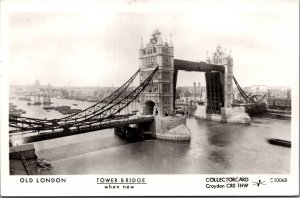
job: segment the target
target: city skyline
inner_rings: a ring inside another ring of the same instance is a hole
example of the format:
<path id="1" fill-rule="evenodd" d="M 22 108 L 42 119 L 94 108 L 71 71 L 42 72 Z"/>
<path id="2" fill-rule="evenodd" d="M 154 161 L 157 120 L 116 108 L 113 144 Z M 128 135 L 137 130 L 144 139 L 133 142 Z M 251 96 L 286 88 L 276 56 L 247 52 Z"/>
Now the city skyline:
<path id="1" fill-rule="evenodd" d="M 280 1 L 273 3 L 265 1 L 252 3 L 248 2 L 242 4 L 234 1 L 226 1 L 221 7 L 220 3 L 203 1 L 198 5 L 209 10 L 199 14 L 192 12 L 191 14 L 169 13 L 118 14 L 106 13 L 99 14 L 91 13 L 21 13 L 11 14 L 9 18 L 9 33 L 11 33 L 9 43 L 9 54 L 10 84 L 31 84 L 37 79 L 43 84 L 50 84 L 54 86 L 112 86 L 120 86 L 139 68 L 138 51 L 142 36 L 144 45 L 149 41 L 150 36 L 154 29 L 159 28 L 165 41 L 170 39 L 170 34 L 172 34 L 175 58 L 193 61 L 206 61 L 207 52 L 211 54 L 220 43 L 228 51 L 232 51 L 234 66 L 234 73 L 241 86 L 249 86 L 259 84 L 270 86 L 292 86 L 293 67 L 298 67 L 298 36 L 297 9 L 292 1 Z M 189 86 L 196 80 L 204 84 L 204 73 L 188 72 L 179 72 L 178 81 L 178 86 Z M 209 9 L 215 7 L 216 12 L 210 13 Z M 234 2 L 236 9 L 229 8 Z M 275 76 L 280 76 L 280 78 L 270 78 Z"/>

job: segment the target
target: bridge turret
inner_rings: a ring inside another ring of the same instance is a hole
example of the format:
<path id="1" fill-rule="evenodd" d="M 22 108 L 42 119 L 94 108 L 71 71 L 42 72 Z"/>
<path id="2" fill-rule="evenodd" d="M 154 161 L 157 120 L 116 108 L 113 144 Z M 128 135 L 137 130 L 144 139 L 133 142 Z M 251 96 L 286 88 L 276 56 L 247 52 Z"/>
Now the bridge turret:
<path id="1" fill-rule="evenodd" d="M 170 47 L 169 46 L 167 39 L 166 40 L 164 46 L 166 47 Z"/>
<path id="2" fill-rule="evenodd" d="M 208 50 L 206 53 L 206 61 L 205 62 L 209 64 L 211 63 L 210 57 L 208 53 Z"/>
<path id="3" fill-rule="evenodd" d="M 170 39 L 169 46 L 172 47 L 173 47 L 172 36 L 170 33 Z"/>
<path id="4" fill-rule="evenodd" d="M 219 65 L 223 65 L 225 66 L 224 85 L 224 90 L 225 96 L 224 94 L 225 99 L 224 103 L 224 107 L 232 107 L 233 93 L 232 82 L 233 84 L 233 59 L 231 54 L 231 50 L 229 55 L 227 55 L 226 51 L 224 52 L 221 46 L 222 45 L 218 45 L 215 52 L 213 53 L 213 57 L 211 60 L 208 56 L 207 61 L 207 63 Z"/>
<path id="5" fill-rule="evenodd" d="M 159 69 L 154 77 L 153 82 L 149 86 L 145 88 L 141 95 L 141 104 L 143 104 L 142 110 L 144 114 L 152 114 L 157 112 L 158 115 L 173 115 L 173 84 L 174 62 L 173 52 L 174 47 L 167 41 L 164 43 L 162 39 L 161 34 L 159 30 L 155 30 L 152 34 L 149 40 L 149 44 L 146 45 L 144 49 L 140 50 L 140 59 L 141 79 L 141 83 L 157 66 Z"/>
<path id="6" fill-rule="evenodd" d="M 225 87 L 226 85 L 225 91 L 226 95 L 225 96 L 225 107 L 232 107 L 233 97 L 233 64 L 233 59 L 230 50 L 230 53 L 226 58 L 227 61 L 225 73 Z"/>
<path id="7" fill-rule="evenodd" d="M 161 34 L 158 34 L 157 39 L 157 45 L 161 45 L 162 46 L 163 45 L 163 41 L 160 35 Z"/>

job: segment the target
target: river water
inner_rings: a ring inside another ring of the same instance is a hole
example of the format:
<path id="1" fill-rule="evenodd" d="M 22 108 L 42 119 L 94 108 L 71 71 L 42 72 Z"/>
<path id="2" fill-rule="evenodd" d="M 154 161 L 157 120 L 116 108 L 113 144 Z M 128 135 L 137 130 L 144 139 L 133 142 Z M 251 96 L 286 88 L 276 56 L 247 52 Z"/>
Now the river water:
<path id="1" fill-rule="evenodd" d="M 43 141 L 34 143 L 36 149 L 36 153 L 39 158 L 44 158 L 53 165 L 53 169 L 43 172 L 43 174 L 63 175 L 84 174 L 202 174 L 273 174 L 290 173 L 290 168 L 291 152 L 290 148 L 272 145 L 267 142 L 265 138 L 278 138 L 287 140 L 291 140 L 291 121 L 268 118 L 254 117 L 250 125 L 222 123 L 191 118 L 187 118 L 187 125 L 191 132 L 192 137 L 190 142 L 176 142 L 161 140 L 149 140 L 132 143 L 113 134 L 113 129 L 109 129 L 61 138 Z M 59 118 L 64 116 L 56 111 L 46 111 L 40 106 L 28 106 L 26 101 L 14 99 L 10 101 L 14 103 L 17 107 L 28 111 L 22 116 L 41 118 Z M 73 108 L 78 108 L 83 109 L 94 103 L 70 100 L 58 99 L 52 99 L 53 105 L 69 105 Z M 71 106 L 76 103 L 79 106 Z"/>

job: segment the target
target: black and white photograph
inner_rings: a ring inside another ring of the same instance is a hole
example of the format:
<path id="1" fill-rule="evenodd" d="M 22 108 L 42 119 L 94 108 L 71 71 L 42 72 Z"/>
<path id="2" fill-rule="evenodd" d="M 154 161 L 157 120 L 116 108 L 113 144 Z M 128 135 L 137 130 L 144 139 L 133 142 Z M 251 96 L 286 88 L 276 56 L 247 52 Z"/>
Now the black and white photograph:
<path id="1" fill-rule="evenodd" d="M 299 0 L 225 1 L 183 1 L 179 0 L 165 1 L 130 0 L 110 1 L 9 1 L 2 1 L 1 30 L 2 34 L 1 51 L 1 166 L 1 183 L 3 195 L 24 195 L 12 186 L 17 183 L 26 195 L 42 195 L 42 189 L 48 190 L 50 195 L 295 195 L 299 193 L 298 169 L 299 131 Z M 68 186 L 66 192 L 59 191 L 51 192 L 50 188 L 64 189 L 64 185 Z M 80 185 L 88 185 L 87 189 L 80 189 Z M 31 191 L 38 186 L 39 190 Z"/>

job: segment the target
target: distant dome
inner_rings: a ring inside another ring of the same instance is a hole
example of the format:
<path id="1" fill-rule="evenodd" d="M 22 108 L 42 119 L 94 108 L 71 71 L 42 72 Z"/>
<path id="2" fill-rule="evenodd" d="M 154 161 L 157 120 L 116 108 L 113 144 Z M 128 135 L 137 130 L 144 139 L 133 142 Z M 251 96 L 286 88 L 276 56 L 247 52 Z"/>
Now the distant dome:
<path id="1" fill-rule="evenodd" d="M 36 80 L 34 83 L 35 86 L 40 86 L 40 84 L 39 80 Z"/>

